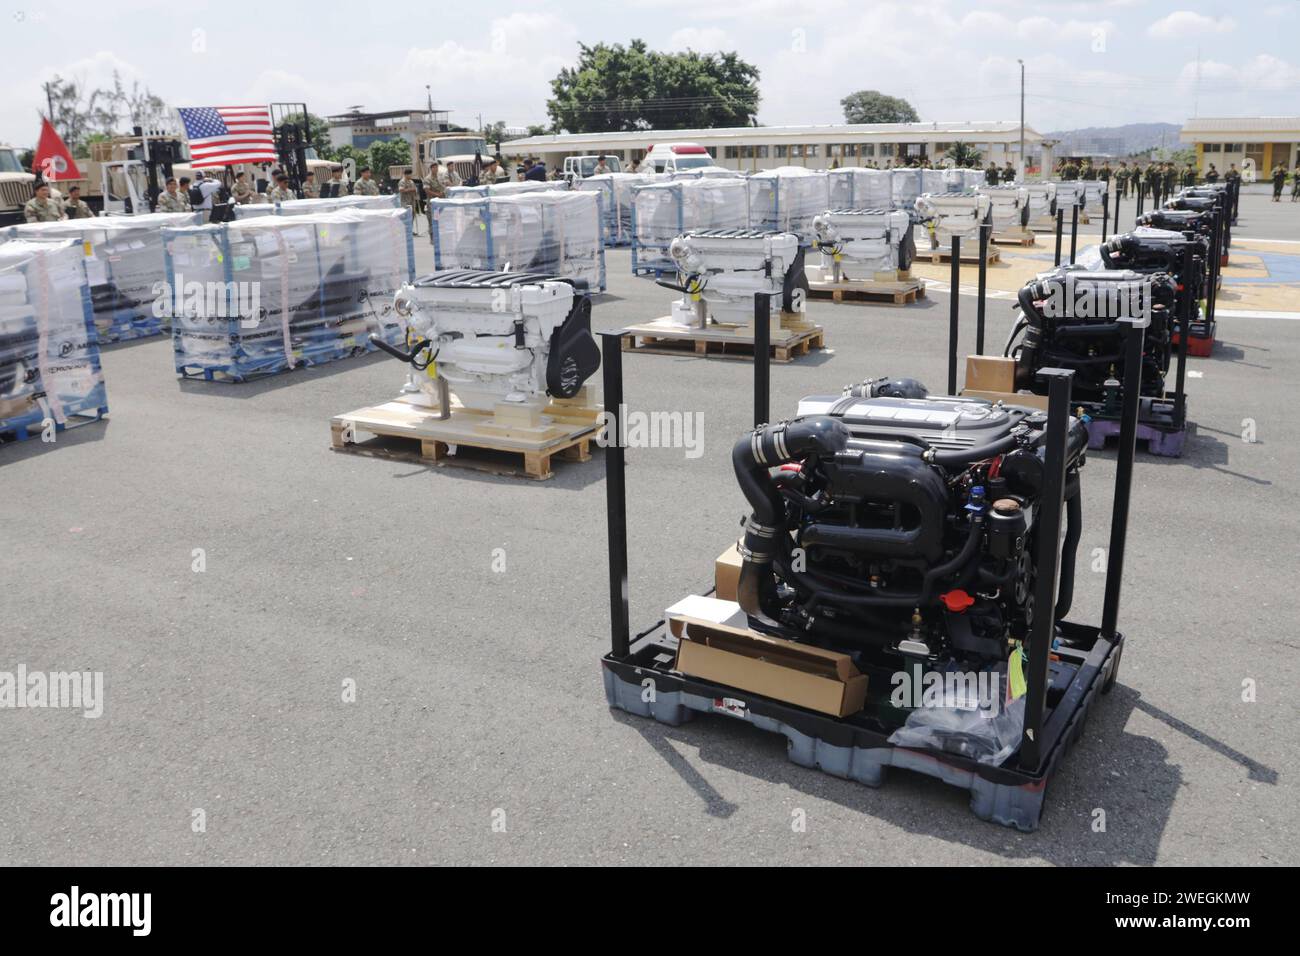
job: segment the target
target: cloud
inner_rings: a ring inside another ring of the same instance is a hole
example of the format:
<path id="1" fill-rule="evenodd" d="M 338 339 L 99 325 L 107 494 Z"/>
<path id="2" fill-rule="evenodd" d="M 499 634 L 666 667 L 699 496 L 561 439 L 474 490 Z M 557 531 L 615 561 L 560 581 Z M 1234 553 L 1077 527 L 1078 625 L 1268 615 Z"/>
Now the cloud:
<path id="1" fill-rule="evenodd" d="M 1199 64 L 1199 79 L 1202 91 L 1229 93 L 1252 92 L 1277 92 L 1289 90 L 1300 84 L 1300 69 L 1286 61 L 1268 54 L 1259 54 L 1238 66 L 1211 60 L 1202 60 Z M 1179 74 L 1178 83 L 1179 91 L 1186 94 L 1197 88 L 1198 64 L 1193 61 L 1184 65 Z"/>
<path id="2" fill-rule="evenodd" d="M 668 46 L 670 50 L 678 51 L 713 52 L 733 49 L 735 36 L 722 28 L 714 27 L 704 28 L 686 27 L 675 31 L 670 38 Z"/>
<path id="3" fill-rule="evenodd" d="M 1150 25 L 1147 29 L 1148 36 L 1167 39 L 1218 33 L 1227 33 L 1236 29 L 1236 21 L 1231 17 L 1216 18 L 1191 11 L 1175 11 Z"/>

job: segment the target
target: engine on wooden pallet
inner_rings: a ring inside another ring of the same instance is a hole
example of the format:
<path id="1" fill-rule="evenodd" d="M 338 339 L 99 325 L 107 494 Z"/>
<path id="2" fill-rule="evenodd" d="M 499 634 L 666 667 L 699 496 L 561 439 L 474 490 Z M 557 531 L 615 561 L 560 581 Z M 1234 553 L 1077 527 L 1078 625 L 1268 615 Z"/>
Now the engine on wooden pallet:
<path id="1" fill-rule="evenodd" d="M 671 316 L 674 324 L 703 328 L 710 321 L 721 324 L 747 325 L 754 317 L 754 294 L 762 292 L 779 298 L 781 310 L 788 312 L 801 311 L 795 290 L 809 291 L 804 264 L 804 252 L 796 235 L 743 229 L 694 231 L 675 238 L 669 245 L 669 255 L 677 271 L 677 283 L 658 279 L 658 284 L 684 294 L 672 304 Z"/>
<path id="2" fill-rule="evenodd" d="M 1040 389 L 1038 370 L 1051 367 L 1075 370 L 1071 400 L 1104 417 L 1117 417 L 1121 408 L 1125 323 L 1146 324 L 1140 393 L 1144 396 L 1164 396 L 1178 297 L 1177 279 L 1165 273 L 1148 274 L 1129 270 L 1090 271 L 1080 266 L 1062 266 L 1029 282 L 1018 293 L 1019 312 L 1003 352 L 1016 360 L 1016 388 Z"/>
<path id="3" fill-rule="evenodd" d="M 972 191 L 949 194 L 924 194 L 916 200 L 916 210 L 922 221 L 928 224 L 934 249 L 948 249 L 954 235 L 964 240 L 977 240 L 979 227 L 988 221 L 992 206 L 989 196 Z"/>
<path id="4" fill-rule="evenodd" d="M 815 217 L 813 223 L 815 234 L 814 248 L 822 254 L 822 273 L 835 281 L 845 278 L 870 279 L 874 273 L 910 269 L 916 251 L 913 234 L 914 222 L 907 212 L 888 209 L 837 209 L 825 212 Z"/>
<path id="5" fill-rule="evenodd" d="M 755 629 L 863 654 L 865 660 L 890 667 L 909 660 L 940 669 L 952 662 L 987 664 L 1007 657 L 1011 642 L 1025 638 L 1032 624 L 1037 518 L 1045 471 L 1046 412 L 975 399 L 929 396 L 917 381 L 879 379 L 846 389 L 839 395 L 805 397 L 794 420 L 760 427 L 735 444 L 733 470 L 752 511 L 745 525 L 737 599 Z M 1073 594 L 1074 560 L 1083 524 L 1077 472 L 1084 462 L 1087 434 L 1082 422 L 1071 417 L 1067 439 L 1066 530 L 1061 556 L 1056 618 L 1067 614 Z"/>
<path id="6" fill-rule="evenodd" d="M 591 304 L 585 282 L 542 275 L 444 269 L 402 287 L 395 296 L 394 308 L 407 324 L 406 352 L 371 336 L 374 344 L 413 366 L 405 391 L 415 394 L 423 404 L 446 407 L 447 389 L 467 408 L 493 410 L 499 402 L 522 403 L 546 396 L 572 398 L 600 365 L 600 352 L 591 333 Z"/>

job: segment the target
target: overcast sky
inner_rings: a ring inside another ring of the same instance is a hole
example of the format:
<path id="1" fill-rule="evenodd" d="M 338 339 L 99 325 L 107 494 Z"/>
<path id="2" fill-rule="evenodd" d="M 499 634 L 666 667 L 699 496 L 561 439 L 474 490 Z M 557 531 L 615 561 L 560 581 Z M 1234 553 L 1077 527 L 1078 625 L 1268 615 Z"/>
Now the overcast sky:
<path id="1" fill-rule="evenodd" d="M 551 3 L 495 2 L 492 17 L 483 5 L 443 0 L 421 3 L 190 2 L 6 0 L 0 51 L 0 141 L 22 146 L 34 144 L 44 103 L 41 82 L 55 73 L 94 85 L 108 81 L 113 69 L 148 86 L 174 107 L 301 101 L 322 116 L 357 104 L 376 111 L 423 106 L 430 83 L 436 108 L 451 110 L 453 121 L 472 127 L 479 116 L 517 126 L 545 122 L 549 82 L 559 68 L 575 61 L 578 42 L 625 42 L 639 36 L 658 49 L 734 50 L 761 69 L 759 120 L 765 124 L 841 123 L 840 98 L 856 89 L 873 88 L 910 99 L 925 121 L 1016 119 L 1019 107 L 1018 57 L 1026 60 L 1027 123 L 1040 131 L 1205 116 L 1300 114 L 1300 1 L 1258 0 L 1227 4 L 1156 0 L 988 0 L 982 3 L 948 0 L 878 3 L 851 0 L 573 0 Z"/>

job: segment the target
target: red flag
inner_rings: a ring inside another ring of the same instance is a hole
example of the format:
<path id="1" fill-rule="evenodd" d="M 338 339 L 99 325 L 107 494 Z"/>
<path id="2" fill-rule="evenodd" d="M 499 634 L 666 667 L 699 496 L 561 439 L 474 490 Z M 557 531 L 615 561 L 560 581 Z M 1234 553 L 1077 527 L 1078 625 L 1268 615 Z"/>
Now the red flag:
<path id="1" fill-rule="evenodd" d="M 48 119 L 43 119 L 42 130 L 33 161 L 33 168 L 47 181 L 70 180 L 81 179 L 81 174 L 69 150 Z"/>

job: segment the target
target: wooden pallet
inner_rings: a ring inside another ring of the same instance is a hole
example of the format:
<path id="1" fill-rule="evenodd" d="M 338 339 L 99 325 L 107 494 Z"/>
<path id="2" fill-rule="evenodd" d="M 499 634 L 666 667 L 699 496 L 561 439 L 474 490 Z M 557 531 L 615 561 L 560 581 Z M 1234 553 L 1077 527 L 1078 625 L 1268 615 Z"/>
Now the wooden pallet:
<path id="1" fill-rule="evenodd" d="M 951 261 L 951 251 L 946 251 L 942 249 L 936 249 L 929 252 L 931 264 L 935 265 Z M 978 264 L 979 260 L 978 243 L 974 242 L 975 250 L 969 252 L 963 251 L 960 255 L 960 262 Z M 986 262 L 992 264 L 1000 261 L 1000 252 L 990 244 L 987 251 Z"/>
<path id="2" fill-rule="evenodd" d="M 816 280 L 809 278 L 809 297 L 814 298 L 828 298 L 837 303 L 848 302 L 858 302 L 891 305 L 913 304 L 925 296 L 925 283 L 919 279 L 899 280 L 841 280 L 837 282 L 829 280 Z"/>
<path id="3" fill-rule="evenodd" d="M 1036 233 L 1026 229 L 1003 233 L 994 232 L 991 236 L 991 240 L 995 243 L 1005 245 L 1036 246 Z"/>
<path id="4" fill-rule="evenodd" d="M 578 397 L 510 409 L 499 406 L 496 414 L 466 408 L 453 401 L 451 416 L 442 421 L 435 410 L 403 398 L 336 416 L 331 421 L 331 446 L 336 451 L 388 459 L 464 467 L 497 474 L 544 480 L 553 476 L 552 458 L 583 462 L 591 460 L 590 442 L 594 439 L 600 423 L 601 407 L 590 404 L 584 388 Z M 357 439 L 361 431 L 378 436 L 363 442 Z"/>
<path id="5" fill-rule="evenodd" d="M 621 335 L 622 351 L 646 354 L 752 359 L 754 352 L 754 340 L 750 325 L 712 324 L 707 330 L 686 328 L 669 324 L 667 316 L 653 322 L 624 328 Z M 824 349 L 824 329 L 804 319 L 792 320 L 783 314 L 781 324 L 784 336 L 774 330 L 770 350 L 771 361 L 779 363 L 788 363 L 814 349 Z"/>

